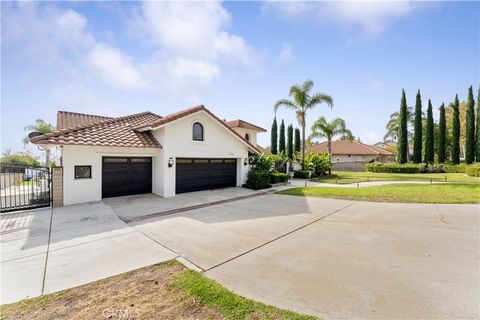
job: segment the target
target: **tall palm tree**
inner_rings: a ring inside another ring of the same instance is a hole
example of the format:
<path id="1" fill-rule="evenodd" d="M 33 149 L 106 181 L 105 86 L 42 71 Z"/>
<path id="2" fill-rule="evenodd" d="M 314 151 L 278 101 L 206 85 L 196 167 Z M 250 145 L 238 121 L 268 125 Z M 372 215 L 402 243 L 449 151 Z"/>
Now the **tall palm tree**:
<path id="1" fill-rule="evenodd" d="M 340 118 L 335 118 L 330 122 L 323 116 L 322 116 L 312 124 L 311 130 L 310 139 L 317 138 L 327 138 L 327 152 L 330 157 L 331 155 L 331 144 L 333 137 L 340 135 L 343 137 L 343 140 L 347 140 L 346 137 L 353 137 L 352 132 L 346 128 L 346 125 L 344 120 Z"/>
<path id="2" fill-rule="evenodd" d="M 333 106 L 333 99 L 331 96 L 324 93 L 311 93 L 314 84 L 312 80 L 307 80 L 301 85 L 294 84 L 290 87 L 289 96 L 293 100 L 283 99 L 277 101 L 274 106 L 275 113 L 281 106 L 295 111 L 297 118 L 302 130 L 302 169 L 305 170 L 305 153 L 306 141 L 305 137 L 306 117 L 307 111 L 312 109 L 322 103 L 326 103 L 331 109 Z"/>
<path id="3" fill-rule="evenodd" d="M 24 127 L 24 130 L 28 132 L 38 132 L 44 134 L 50 133 L 54 131 L 56 127 L 42 119 L 35 119 L 35 124 L 31 124 Z M 46 155 L 46 166 L 48 167 L 50 164 L 50 149 L 48 147 L 40 149 L 40 150 L 45 151 Z M 23 142 L 26 146 L 30 141 L 30 138 L 27 136 L 23 138 Z"/>
<path id="4" fill-rule="evenodd" d="M 395 112 L 390 115 L 390 116 L 389 120 L 386 125 L 387 132 L 384 137 L 384 141 L 390 138 L 395 141 L 397 140 L 398 130 L 399 112 Z M 408 127 L 413 127 L 414 121 L 414 117 L 413 108 L 408 106 L 407 111 L 407 119 Z M 411 130 L 408 130 L 408 140 L 411 140 L 413 137 Z"/>

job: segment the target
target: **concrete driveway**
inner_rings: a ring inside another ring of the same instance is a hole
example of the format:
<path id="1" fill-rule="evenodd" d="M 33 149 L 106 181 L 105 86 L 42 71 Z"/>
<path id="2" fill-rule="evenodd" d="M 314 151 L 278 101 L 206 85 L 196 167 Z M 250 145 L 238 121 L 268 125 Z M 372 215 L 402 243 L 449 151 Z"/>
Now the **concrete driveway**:
<path id="1" fill-rule="evenodd" d="M 46 210 L 30 218 L 24 218 L 27 227 L 2 234 L 2 301 L 38 294 L 45 278 L 44 292 L 51 292 L 176 257 L 240 294 L 263 302 L 329 319 L 374 318 L 422 318 L 426 319 L 479 318 L 479 262 L 479 205 L 432 205 L 372 203 L 276 195 L 268 194 L 243 199 L 126 224 L 117 215 L 137 211 L 129 200 L 122 206 L 122 200 L 54 209 L 52 231 L 46 273 L 44 277 L 50 212 Z M 136 198 L 139 212 L 157 212 L 170 208 L 145 196 Z"/>

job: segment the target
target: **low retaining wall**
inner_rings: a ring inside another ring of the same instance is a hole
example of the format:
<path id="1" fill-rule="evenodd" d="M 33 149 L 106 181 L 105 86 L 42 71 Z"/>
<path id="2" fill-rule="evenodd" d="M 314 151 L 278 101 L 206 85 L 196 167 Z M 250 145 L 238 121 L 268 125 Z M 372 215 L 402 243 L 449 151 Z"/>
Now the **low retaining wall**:
<path id="1" fill-rule="evenodd" d="M 362 172 L 366 171 L 366 167 L 367 163 L 365 162 L 341 162 L 336 163 L 332 163 L 332 170 L 337 171 L 349 171 Z"/>

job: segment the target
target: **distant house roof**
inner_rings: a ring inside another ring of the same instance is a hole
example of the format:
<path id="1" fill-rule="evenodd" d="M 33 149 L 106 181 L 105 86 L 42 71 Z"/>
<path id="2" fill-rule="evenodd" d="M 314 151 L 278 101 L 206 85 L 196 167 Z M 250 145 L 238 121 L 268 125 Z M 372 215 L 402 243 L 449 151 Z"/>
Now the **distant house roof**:
<path id="1" fill-rule="evenodd" d="M 266 130 L 265 129 L 255 125 L 243 120 L 239 119 L 236 120 L 226 121 L 227 126 L 231 127 L 232 128 L 241 128 L 248 129 L 260 132 L 266 132 Z"/>
<path id="2" fill-rule="evenodd" d="M 386 150 L 376 146 L 368 145 L 362 143 L 354 140 L 353 141 L 345 140 L 340 140 L 338 141 L 332 141 L 332 149 L 331 151 L 332 155 L 386 155 L 393 156 L 394 154 Z M 327 153 L 327 142 L 322 142 L 312 146 L 312 151 L 319 153 Z"/>
<path id="3" fill-rule="evenodd" d="M 57 130 L 51 133 L 34 137 L 30 141 L 35 144 L 74 145 L 97 146 L 126 147 L 161 148 L 160 144 L 149 131 L 161 126 L 197 112 L 204 111 L 217 121 L 229 131 L 255 151 L 259 152 L 258 148 L 246 140 L 224 122 L 202 105 L 190 108 L 162 117 L 151 112 L 145 112 L 122 117 L 115 118 L 61 111 L 57 112 Z"/>

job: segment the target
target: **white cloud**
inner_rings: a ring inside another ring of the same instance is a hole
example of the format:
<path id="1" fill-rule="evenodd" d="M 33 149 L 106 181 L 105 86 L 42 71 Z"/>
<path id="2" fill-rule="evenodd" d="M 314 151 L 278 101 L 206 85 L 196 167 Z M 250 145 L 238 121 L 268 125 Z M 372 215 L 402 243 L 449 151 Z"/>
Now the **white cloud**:
<path id="1" fill-rule="evenodd" d="M 308 22 L 318 24 L 333 24 L 353 30 L 359 30 L 362 36 L 369 37 L 374 37 L 381 33 L 394 19 L 407 15 L 413 10 L 414 4 L 409 1 L 402 0 L 400 1 L 343 1 L 321 2 L 299 2 L 295 1 L 287 2 L 277 2 L 269 1 L 264 3 L 263 10 L 267 13 L 272 13 L 283 19 L 294 22 Z"/>
<path id="2" fill-rule="evenodd" d="M 87 22 L 84 16 L 70 9 L 62 10 L 52 7 L 41 7 L 38 3 L 32 2 L 18 2 L 14 3 L 2 3 L 2 12 L 2 46 L 6 43 L 18 45 L 21 53 L 35 60 L 34 62 L 42 64 L 50 62 L 56 63 L 66 54 L 77 54 L 83 50 L 93 45 L 95 41 L 93 36 L 87 31 Z"/>
<path id="3" fill-rule="evenodd" d="M 130 57 L 129 57 L 117 48 L 108 46 L 104 44 L 96 44 L 88 55 L 88 61 L 95 71 L 96 70 L 104 82 L 116 88 L 128 90 L 147 89 L 147 84 L 140 73 L 132 62 Z"/>
<path id="4" fill-rule="evenodd" d="M 294 58 L 294 54 L 293 49 L 290 43 L 286 42 L 284 42 L 282 48 L 282 50 L 278 56 L 276 60 L 276 61 L 280 63 L 289 62 L 293 60 Z"/>
<path id="5" fill-rule="evenodd" d="M 137 33 L 148 39 L 157 52 L 145 68 L 156 70 L 157 76 L 163 74 L 158 72 L 163 70 L 169 86 L 186 86 L 188 90 L 197 90 L 208 85 L 220 75 L 223 68 L 227 65 L 239 65 L 256 68 L 262 57 L 241 37 L 230 33 L 226 30 L 230 24 L 232 19 L 229 13 L 222 7 L 220 2 L 145 2 L 141 5 L 140 12 L 136 18 Z"/>

